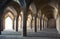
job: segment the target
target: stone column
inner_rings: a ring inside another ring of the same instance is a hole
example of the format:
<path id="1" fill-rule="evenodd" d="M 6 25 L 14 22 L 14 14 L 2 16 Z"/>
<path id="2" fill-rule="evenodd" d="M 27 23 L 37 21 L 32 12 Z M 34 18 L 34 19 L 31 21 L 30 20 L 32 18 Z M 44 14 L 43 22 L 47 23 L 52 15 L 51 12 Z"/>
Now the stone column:
<path id="1" fill-rule="evenodd" d="M 43 30 L 45 26 L 44 20 L 43 18 Z"/>
<path id="2" fill-rule="evenodd" d="M 47 30 L 47 20 L 45 20 L 45 25 Z"/>
<path id="3" fill-rule="evenodd" d="M 13 31 L 14 29 L 14 19 L 13 21 Z"/>
<path id="4" fill-rule="evenodd" d="M 34 17 L 35 19 L 34 18 L 35 22 L 35 32 L 37 32 L 37 25 L 36 27 L 37 21 L 36 16 Z"/>
<path id="5" fill-rule="evenodd" d="M 39 31 L 40 29 L 40 17 L 39 19 Z"/>
<path id="6" fill-rule="evenodd" d="M 45 23 L 47 29 L 47 20 L 45 20 Z"/>
<path id="7" fill-rule="evenodd" d="M 44 18 L 44 29 L 46 29 L 46 20 Z"/>
<path id="8" fill-rule="evenodd" d="M 46 21 L 46 26 L 48 29 L 48 21 Z"/>
<path id="9" fill-rule="evenodd" d="M 39 18 L 37 18 L 37 28 L 39 28 Z"/>
<path id="10" fill-rule="evenodd" d="M 23 26 L 23 36 L 27 36 L 27 25 L 26 27 L 27 19 L 27 14 L 26 9 L 23 9 L 22 13 L 23 11 L 23 24 L 22 22 Z"/>
<path id="11" fill-rule="evenodd" d="M 49 28 L 47 27 L 48 25 L 48 20 L 46 20 L 46 28 Z"/>
<path id="12" fill-rule="evenodd" d="M 37 30 L 39 33 L 40 29 L 40 20 L 38 16 L 37 25 Z"/>
<path id="13" fill-rule="evenodd" d="M 39 21 L 38 22 L 38 26 L 40 30 L 40 19 L 38 19 Z"/>
<path id="14" fill-rule="evenodd" d="M 33 28 L 32 23 L 33 19 L 32 18 L 30 25 L 31 23 L 31 30 Z"/>
<path id="15" fill-rule="evenodd" d="M 18 31 L 18 19 L 19 15 L 17 15 L 16 20 L 16 31 Z"/>
<path id="16" fill-rule="evenodd" d="M 41 27 L 43 31 L 43 17 L 42 19 L 42 27 Z"/>
<path id="17" fill-rule="evenodd" d="M 42 17 L 40 17 L 40 30 L 42 30 Z"/>

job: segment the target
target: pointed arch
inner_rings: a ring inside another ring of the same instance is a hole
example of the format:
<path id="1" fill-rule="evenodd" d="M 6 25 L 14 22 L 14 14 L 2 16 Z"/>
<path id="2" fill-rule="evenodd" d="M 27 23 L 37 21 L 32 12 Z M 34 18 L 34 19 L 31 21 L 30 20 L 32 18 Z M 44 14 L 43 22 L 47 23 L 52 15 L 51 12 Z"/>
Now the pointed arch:
<path id="1" fill-rule="evenodd" d="M 12 20 L 9 16 L 5 18 L 5 29 L 3 30 L 13 30 L 12 26 L 13 28 L 13 21 Z"/>

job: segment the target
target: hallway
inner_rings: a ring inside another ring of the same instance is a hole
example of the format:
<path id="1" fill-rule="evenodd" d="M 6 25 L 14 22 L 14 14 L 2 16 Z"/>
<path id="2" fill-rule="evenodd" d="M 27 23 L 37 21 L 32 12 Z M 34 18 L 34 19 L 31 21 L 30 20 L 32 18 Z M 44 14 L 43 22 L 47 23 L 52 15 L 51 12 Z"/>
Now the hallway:
<path id="1" fill-rule="evenodd" d="M 60 39 L 60 0 L 0 0 L 0 39 Z"/>

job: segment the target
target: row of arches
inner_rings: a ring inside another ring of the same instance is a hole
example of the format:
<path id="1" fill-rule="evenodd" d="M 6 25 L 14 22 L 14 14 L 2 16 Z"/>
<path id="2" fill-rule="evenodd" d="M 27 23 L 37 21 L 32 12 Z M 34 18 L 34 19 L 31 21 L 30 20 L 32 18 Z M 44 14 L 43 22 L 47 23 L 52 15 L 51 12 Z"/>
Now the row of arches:
<path id="1" fill-rule="evenodd" d="M 16 21 L 18 21 L 18 26 L 17 27 L 18 27 L 18 32 L 20 30 L 20 27 L 22 29 L 23 26 L 22 26 L 22 14 L 23 12 L 20 12 L 21 14 L 18 16 L 18 20 L 16 20 L 16 17 L 14 16 L 15 13 L 12 13 L 11 11 L 6 12 L 3 17 L 3 27 L 4 29 L 3 30 L 8 30 L 9 31 L 9 30 L 16 30 L 16 26 L 17 24 L 16 24 Z M 35 20 L 35 17 L 31 15 L 31 13 L 27 16 L 27 29 L 29 29 L 29 28 L 32 29 L 32 28 L 34 29 L 35 23 L 34 21 Z M 38 16 L 36 21 L 37 21 L 37 28 L 39 28 L 40 25 L 40 18 Z M 43 19 L 42 22 L 43 22 Z M 32 12 L 30 11 L 30 12 Z M 43 23 L 42 24 L 43 25 Z M 10 7 L 9 7 L 10 8 Z M 7 9 L 8 9 L 8 8 Z"/>
<path id="2" fill-rule="evenodd" d="M 2 25 L 3 25 L 3 30 L 8 30 L 9 31 L 9 30 L 18 31 L 22 30 L 24 35 L 26 35 L 26 33 L 28 31 L 30 32 L 31 29 L 33 32 L 35 32 L 49 28 L 51 27 L 51 28 L 54 28 L 57 29 L 57 31 L 59 31 L 59 28 L 58 28 L 59 25 L 58 25 L 58 23 L 57 23 L 58 21 L 56 20 L 59 13 L 58 13 L 58 7 L 57 8 L 58 4 L 57 5 L 55 3 L 51 2 L 51 3 L 49 3 L 43 6 L 42 7 L 40 6 L 40 7 L 37 7 L 35 4 L 35 3 L 31 3 L 30 6 L 27 7 L 27 8 L 22 8 L 16 4 L 18 4 L 10 3 L 10 5 L 8 5 L 7 7 L 6 6 L 3 14 L 3 21 L 2 22 L 3 24 Z M 12 5 L 11 5 L 12 4 Z M 15 5 L 16 5 L 16 6 Z M 39 6 L 39 5 L 38 5 Z M 20 8 L 21 8 L 21 9 Z M 57 21 L 57 22 L 56 22 Z"/>

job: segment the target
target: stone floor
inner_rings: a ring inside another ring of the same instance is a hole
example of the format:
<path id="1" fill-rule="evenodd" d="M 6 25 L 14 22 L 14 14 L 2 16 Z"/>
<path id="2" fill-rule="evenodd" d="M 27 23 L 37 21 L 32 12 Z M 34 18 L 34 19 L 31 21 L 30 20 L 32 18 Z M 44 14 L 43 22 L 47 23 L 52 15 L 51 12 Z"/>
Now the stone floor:
<path id="1" fill-rule="evenodd" d="M 5 35 L 1 36 L 0 35 L 0 39 L 60 39 L 60 38 L 56 38 L 48 37 L 22 37 L 18 35 L 19 36 L 15 35 L 7 35 L 3 36 Z"/>
<path id="2" fill-rule="evenodd" d="M 27 32 L 27 36 L 25 37 L 22 36 L 22 32 L 5 32 L 7 31 L 2 32 L 2 35 L 0 35 L 0 39 L 60 39 L 60 34 L 57 33 L 56 29 L 47 29 L 37 32 L 33 32 L 31 31 Z"/>

